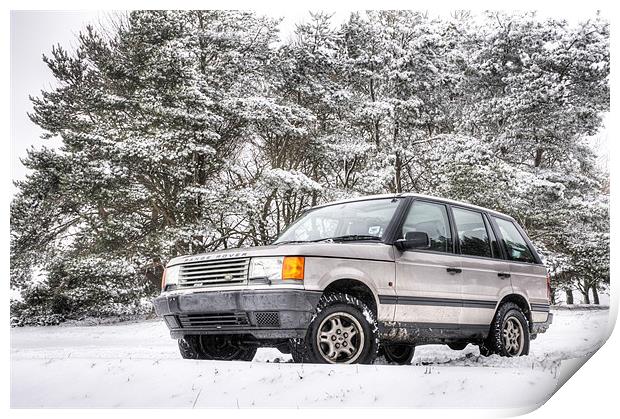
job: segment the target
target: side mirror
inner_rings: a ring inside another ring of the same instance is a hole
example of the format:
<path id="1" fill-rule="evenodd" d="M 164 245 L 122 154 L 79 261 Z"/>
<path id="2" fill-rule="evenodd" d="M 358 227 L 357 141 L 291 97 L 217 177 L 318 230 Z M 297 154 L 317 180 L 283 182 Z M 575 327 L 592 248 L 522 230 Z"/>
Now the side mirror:
<path id="1" fill-rule="evenodd" d="M 426 232 L 416 231 L 410 231 L 412 232 L 407 232 L 404 239 L 400 239 L 395 242 L 395 246 L 401 251 L 412 249 L 428 249 L 431 245 L 430 240 Z"/>

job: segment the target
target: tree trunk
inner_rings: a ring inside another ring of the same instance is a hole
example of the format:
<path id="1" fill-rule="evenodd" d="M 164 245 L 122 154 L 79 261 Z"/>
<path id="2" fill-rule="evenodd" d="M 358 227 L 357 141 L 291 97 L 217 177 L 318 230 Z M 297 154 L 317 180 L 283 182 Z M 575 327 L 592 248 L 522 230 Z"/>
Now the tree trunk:
<path id="1" fill-rule="evenodd" d="M 597 305 L 599 305 L 600 304 L 599 297 L 596 285 L 595 285 L 593 286 L 592 287 L 593 299 L 593 303 Z"/>
<path id="2" fill-rule="evenodd" d="M 587 286 L 585 286 L 582 292 L 582 293 L 584 300 L 584 304 L 590 304 L 589 291 L 589 287 Z"/>
<path id="3" fill-rule="evenodd" d="M 543 153 L 544 150 L 542 148 L 538 148 L 535 153 L 534 166 L 535 167 L 537 168 L 541 166 L 542 161 Z"/>
<path id="4" fill-rule="evenodd" d="M 574 304 L 574 300 L 573 291 L 572 289 L 567 289 L 566 292 L 566 304 L 570 304 L 570 305 Z"/>
<path id="5" fill-rule="evenodd" d="M 395 192 L 397 193 L 401 193 L 402 191 L 402 162 L 399 151 L 396 153 L 395 168 Z"/>

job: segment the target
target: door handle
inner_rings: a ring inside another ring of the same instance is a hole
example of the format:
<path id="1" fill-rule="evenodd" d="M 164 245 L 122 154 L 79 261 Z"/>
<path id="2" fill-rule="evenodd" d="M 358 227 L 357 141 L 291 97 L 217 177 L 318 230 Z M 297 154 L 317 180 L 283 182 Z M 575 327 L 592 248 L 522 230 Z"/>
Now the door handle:
<path id="1" fill-rule="evenodd" d="M 457 273 L 461 273 L 462 271 L 462 269 L 460 268 L 459 268 L 450 267 L 446 268 L 446 271 L 450 273 L 456 274 Z"/>
<path id="2" fill-rule="evenodd" d="M 503 279 L 510 278 L 510 273 L 499 272 L 497 275 L 499 275 L 497 276 Z"/>

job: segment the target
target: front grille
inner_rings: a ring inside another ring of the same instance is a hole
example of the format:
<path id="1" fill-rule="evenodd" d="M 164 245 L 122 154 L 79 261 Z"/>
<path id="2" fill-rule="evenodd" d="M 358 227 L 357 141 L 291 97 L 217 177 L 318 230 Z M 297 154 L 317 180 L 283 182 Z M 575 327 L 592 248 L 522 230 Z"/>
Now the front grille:
<path id="1" fill-rule="evenodd" d="M 280 323 L 279 312 L 255 312 L 256 323 L 258 327 L 279 327 Z"/>
<path id="2" fill-rule="evenodd" d="M 211 328 L 215 329 L 223 327 L 245 326 L 249 325 L 248 317 L 245 312 L 222 312 L 220 313 L 197 314 L 179 315 L 179 321 L 182 328 L 190 328 L 195 327 L 203 329 L 207 329 Z"/>
<path id="3" fill-rule="evenodd" d="M 238 284 L 247 283 L 249 264 L 250 258 L 236 258 L 234 259 L 219 259 L 186 263 L 181 266 L 179 276 L 179 288 L 201 287 L 213 285 Z"/>

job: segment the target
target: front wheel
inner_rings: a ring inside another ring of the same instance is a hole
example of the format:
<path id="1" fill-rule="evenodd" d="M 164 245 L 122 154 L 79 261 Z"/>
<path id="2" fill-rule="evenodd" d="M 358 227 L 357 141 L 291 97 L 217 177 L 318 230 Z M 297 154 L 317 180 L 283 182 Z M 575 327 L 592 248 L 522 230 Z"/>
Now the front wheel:
<path id="1" fill-rule="evenodd" d="M 504 303 L 498 310 L 492 324 L 488 341 L 485 345 L 491 352 L 502 356 L 513 357 L 526 355 L 529 353 L 530 339 L 528 322 L 520 307 L 513 303 Z"/>
<path id="2" fill-rule="evenodd" d="M 240 336 L 232 335 L 213 335 L 193 336 L 186 336 L 178 341 L 180 352 L 183 358 L 188 359 L 222 360 L 229 361 L 236 360 L 247 361 L 251 361 L 254 357 L 257 351 L 257 347 L 253 345 L 249 345 L 242 340 Z"/>
<path id="3" fill-rule="evenodd" d="M 342 293 L 336 293 L 323 296 L 318 306 L 317 312 L 311 322 L 305 339 L 308 361 L 318 363 L 330 363 L 351 364 L 355 363 L 370 364 L 376 359 L 378 348 L 378 330 L 376 318 L 373 312 L 359 299 L 350 295 Z"/>

